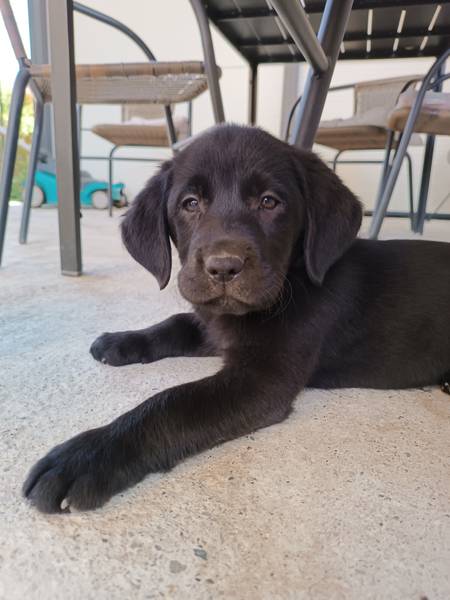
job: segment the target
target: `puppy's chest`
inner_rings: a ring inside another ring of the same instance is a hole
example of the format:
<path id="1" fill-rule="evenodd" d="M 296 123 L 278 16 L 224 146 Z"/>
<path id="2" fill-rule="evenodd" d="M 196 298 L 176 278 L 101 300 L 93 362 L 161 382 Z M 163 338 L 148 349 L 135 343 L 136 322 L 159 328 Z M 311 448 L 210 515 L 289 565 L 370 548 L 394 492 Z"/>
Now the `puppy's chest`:
<path id="1" fill-rule="evenodd" d="M 207 333 L 209 340 L 222 355 L 226 355 L 231 350 L 244 347 L 253 343 L 255 336 L 245 319 L 241 319 L 230 316 L 224 316 L 210 319 L 206 324 Z"/>

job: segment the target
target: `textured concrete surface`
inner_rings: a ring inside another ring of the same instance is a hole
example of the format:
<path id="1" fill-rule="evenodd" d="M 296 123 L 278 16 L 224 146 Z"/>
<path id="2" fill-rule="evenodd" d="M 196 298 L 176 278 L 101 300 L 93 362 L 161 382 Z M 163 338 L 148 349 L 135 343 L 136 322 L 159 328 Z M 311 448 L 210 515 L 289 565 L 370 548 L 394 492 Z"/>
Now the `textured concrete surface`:
<path id="1" fill-rule="evenodd" d="M 164 387 L 211 373 L 221 365 L 218 359 L 168 359 L 155 364 L 114 369 L 94 362 L 87 353 L 91 341 L 103 330 L 138 327 L 157 321 L 184 306 L 173 284 L 162 294 L 153 280 L 125 254 L 117 238 L 118 216 L 111 220 L 103 213 L 84 211 L 83 230 L 86 276 L 73 279 L 59 276 L 56 211 L 40 209 L 32 214 L 30 245 L 20 248 L 14 239 L 18 230 L 18 208 L 11 209 L 5 265 L 0 275 L 1 336 L 0 537 L 0 598 L 5 599 L 125 599 L 130 598 L 283 600 L 288 599 L 411 599 L 448 600 L 450 596 L 450 398 L 435 388 L 397 392 L 363 390 L 307 391 L 298 398 L 294 414 L 287 422 L 225 445 L 185 462 L 169 474 L 152 476 L 94 513 L 44 516 L 29 507 L 20 496 L 20 486 L 30 465 L 53 445 L 86 428 L 102 424 Z M 427 237 L 450 240 L 449 223 L 427 225 Z M 407 234 L 407 224 L 391 223 L 387 229 L 394 234 Z"/>

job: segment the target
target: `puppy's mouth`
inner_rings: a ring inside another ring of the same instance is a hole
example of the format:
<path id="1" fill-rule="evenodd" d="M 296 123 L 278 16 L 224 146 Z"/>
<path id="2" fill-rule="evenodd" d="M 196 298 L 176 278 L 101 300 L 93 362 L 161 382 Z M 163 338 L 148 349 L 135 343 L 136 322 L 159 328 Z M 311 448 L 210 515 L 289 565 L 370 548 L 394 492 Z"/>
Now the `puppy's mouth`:
<path id="1" fill-rule="evenodd" d="M 241 289 L 242 295 L 231 289 L 227 285 L 223 285 L 220 290 L 216 289 L 201 290 L 197 288 L 192 289 L 187 289 L 183 286 L 179 286 L 180 291 L 185 299 L 195 306 L 216 315 L 232 314 L 233 315 L 243 315 L 248 313 L 268 309 L 277 299 L 271 298 L 269 294 L 257 294 L 255 298 L 250 294 L 244 294 Z"/>
<path id="2" fill-rule="evenodd" d="M 182 267 L 178 275 L 178 285 L 181 295 L 194 306 L 213 314 L 224 314 L 243 315 L 250 312 L 264 311 L 276 303 L 280 290 L 279 285 L 275 285 L 273 279 L 269 277 L 253 276 L 249 278 L 240 276 L 234 280 L 227 282 L 214 282 L 203 274 Z"/>
<path id="3" fill-rule="evenodd" d="M 243 315 L 254 309 L 254 307 L 235 297 L 225 292 L 221 295 L 197 304 L 209 310 L 208 311 L 214 314 L 226 314 Z"/>

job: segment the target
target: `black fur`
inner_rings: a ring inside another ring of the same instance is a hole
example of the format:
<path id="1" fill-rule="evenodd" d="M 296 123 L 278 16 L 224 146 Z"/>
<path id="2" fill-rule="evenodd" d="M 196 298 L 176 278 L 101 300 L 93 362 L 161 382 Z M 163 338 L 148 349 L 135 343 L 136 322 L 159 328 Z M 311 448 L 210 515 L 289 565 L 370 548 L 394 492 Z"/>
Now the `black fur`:
<path id="1" fill-rule="evenodd" d="M 162 288 L 168 283 L 171 267 L 170 236 L 179 251 L 182 267 L 178 277 L 181 293 L 194 305 L 194 314 L 179 314 L 157 325 L 140 331 L 102 334 L 90 348 L 95 359 L 113 365 L 155 361 L 167 356 L 223 355 L 224 367 L 216 375 L 163 391 L 104 427 L 85 432 L 55 448 L 34 466 L 24 486 L 24 493 L 41 512 L 59 512 L 63 498 L 78 509 L 96 508 L 149 473 L 169 469 L 189 455 L 285 419 L 297 394 L 306 386 L 401 388 L 441 383 L 450 367 L 450 244 L 416 241 L 369 241 L 355 238 L 361 222 L 361 208 L 354 196 L 315 155 L 294 149 L 258 129 L 223 125 L 208 132 L 163 167 L 140 194 L 123 222 L 123 241 L 134 258 L 155 275 Z"/>

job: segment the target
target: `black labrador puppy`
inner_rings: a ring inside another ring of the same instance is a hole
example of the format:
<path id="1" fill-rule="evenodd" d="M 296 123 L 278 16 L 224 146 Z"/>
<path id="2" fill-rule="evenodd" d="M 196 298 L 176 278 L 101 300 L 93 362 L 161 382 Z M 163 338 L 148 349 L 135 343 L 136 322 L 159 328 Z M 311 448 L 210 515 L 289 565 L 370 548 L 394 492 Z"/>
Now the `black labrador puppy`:
<path id="1" fill-rule="evenodd" d="M 62 503 L 84 510 L 99 507 L 113 495 L 140 481 L 149 473 L 168 470 L 188 456 L 287 418 L 298 393 L 306 386 L 326 388 L 344 387 L 401 388 L 438 384 L 450 368 L 450 244 L 419 241 L 370 241 L 356 238 L 362 215 L 360 203 L 316 155 L 292 147 L 257 129 L 224 124 L 205 133 L 171 161 L 167 161 L 138 196 L 122 224 L 123 241 L 133 257 L 154 275 L 163 289 L 171 274 L 171 240 L 177 248 L 182 266 L 177 279 L 181 293 L 194 307 L 194 313 L 179 314 L 144 330 L 102 334 L 91 347 L 93 358 L 113 366 L 150 362 L 172 356 L 222 355 L 224 367 L 215 375 L 161 392 L 109 424 L 83 433 L 56 447 L 34 466 L 24 486 L 24 494 L 42 512 L 60 512 Z"/>

